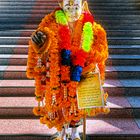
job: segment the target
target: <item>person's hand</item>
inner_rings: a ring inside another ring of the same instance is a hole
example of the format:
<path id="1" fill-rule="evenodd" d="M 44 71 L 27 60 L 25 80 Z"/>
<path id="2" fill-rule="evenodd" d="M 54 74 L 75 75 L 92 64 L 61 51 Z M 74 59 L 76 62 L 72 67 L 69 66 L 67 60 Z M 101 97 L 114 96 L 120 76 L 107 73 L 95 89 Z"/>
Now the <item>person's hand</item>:
<path id="1" fill-rule="evenodd" d="M 41 47 L 44 43 L 46 41 L 47 37 L 42 31 L 38 31 L 34 33 L 31 37 L 32 42 L 36 44 L 37 46 Z"/>

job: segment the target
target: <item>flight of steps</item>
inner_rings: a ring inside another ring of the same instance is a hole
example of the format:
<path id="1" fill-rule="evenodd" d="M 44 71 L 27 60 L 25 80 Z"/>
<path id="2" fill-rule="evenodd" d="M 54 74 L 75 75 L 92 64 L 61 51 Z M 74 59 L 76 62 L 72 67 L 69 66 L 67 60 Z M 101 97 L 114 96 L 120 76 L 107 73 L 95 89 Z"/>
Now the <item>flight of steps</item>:
<path id="1" fill-rule="evenodd" d="M 91 11 L 94 15 L 97 22 L 103 25 L 107 32 L 109 45 L 109 57 L 107 61 L 106 74 L 106 81 L 103 88 L 109 93 L 108 104 L 111 110 L 110 114 L 106 115 L 100 115 L 95 118 L 87 118 L 87 140 L 133 140 L 131 139 L 140 140 L 140 25 L 140 0 L 89 0 L 89 6 Z M 34 80 L 28 80 L 25 73 L 28 54 L 28 42 L 32 33 L 45 15 L 51 12 L 58 5 L 56 0 L 1 0 L 0 3 L 0 140 L 47 140 L 55 132 L 55 128 L 50 130 L 44 125 L 40 124 L 39 119 L 33 115 L 32 108 L 37 105 L 34 93 Z M 82 126 L 78 129 L 82 132 Z"/>

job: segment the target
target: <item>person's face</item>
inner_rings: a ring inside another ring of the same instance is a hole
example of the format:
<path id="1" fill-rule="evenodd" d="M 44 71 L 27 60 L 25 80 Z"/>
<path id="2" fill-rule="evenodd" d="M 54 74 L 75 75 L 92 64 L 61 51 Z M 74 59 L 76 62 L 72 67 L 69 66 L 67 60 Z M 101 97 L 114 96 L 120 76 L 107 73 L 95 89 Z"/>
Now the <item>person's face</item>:
<path id="1" fill-rule="evenodd" d="M 75 0 L 72 2 L 69 1 L 71 0 L 64 0 L 63 5 L 63 9 L 65 13 L 66 17 L 68 21 L 69 22 L 73 22 L 79 19 L 80 15 L 81 15 L 82 7 L 82 1 L 80 0 Z"/>

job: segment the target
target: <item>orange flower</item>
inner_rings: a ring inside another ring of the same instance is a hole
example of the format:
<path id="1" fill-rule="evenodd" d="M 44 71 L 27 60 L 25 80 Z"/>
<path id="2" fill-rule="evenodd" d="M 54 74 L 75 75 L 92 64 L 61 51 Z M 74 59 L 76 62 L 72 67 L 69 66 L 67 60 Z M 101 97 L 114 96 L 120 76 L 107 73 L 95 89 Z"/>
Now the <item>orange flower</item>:
<path id="1" fill-rule="evenodd" d="M 44 33 L 48 33 L 48 28 L 50 34 L 49 38 L 51 41 L 50 47 L 47 53 L 48 58 L 50 63 L 49 72 L 49 77 L 46 81 L 46 85 L 42 85 L 41 80 L 44 75 L 42 74 L 47 71 L 45 65 L 46 61 L 45 52 L 42 52 L 42 54 L 37 54 L 34 49 L 34 47 L 31 41 L 29 41 L 29 48 L 27 64 L 27 70 L 26 74 L 28 78 L 35 78 L 35 90 L 36 100 L 39 102 L 45 99 L 45 105 L 42 107 L 34 107 L 33 112 L 36 116 L 40 116 L 40 123 L 45 124 L 50 128 L 55 127 L 59 130 L 61 130 L 64 124 L 68 122 L 80 120 L 84 115 L 84 110 L 79 110 L 77 106 L 76 92 L 78 84 L 78 82 L 70 81 L 70 66 L 61 66 L 61 58 L 60 53 L 59 42 L 58 27 L 55 20 L 54 12 L 44 17 L 39 25 L 38 31 L 40 28 Z M 87 59 L 87 65 L 86 63 L 87 68 L 83 69 L 85 73 L 91 70 L 91 64 L 98 63 L 98 68 L 99 66 L 102 82 L 105 76 L 104 70 L 105 72 L 105 62 L 108 56 L 108 49 L 106 37 L 106 33 L 102 27 L 94 22 L 93 28 L 94 36 L 94 41 L 92 45 L 92 48 Z M 73 55 L 80 49 L 82 29 L 83 29 L 83 14 L 76 24 L 73 38 L 72 39 L 72 45 L 70 49 Z M 106 108 L 96 108 L 92 109 L 90 115 L 94 116 L 101 113 L 108 113 L 110 109 Z M 44 66 L 40 67 L 41 68 L 36 67 L 38 58 L 40 56 Z M 70 110 L 73 105 L 76 106 L 75 110 L 76 112 L 76 116 L 74 113 L 70 114 Z M 48 117 L 48 112 L 56 115 L 54 119 L 52 120 Z M 67 97 L 68 98 L 64 99 L 64 90 L 65 86 L 67 89 Z M 105 103 L 106 102 L 108 95 L 107 92 L 104 96 Z M 65 81 L 65 85 L 63 83 Z"/>
<path id="2" fill-rule="evenodd" d="M 34 115 L 38 116 L 42 115 L 40 114 L 41 110 L 41 107 L 34 107 L 33 110 Z"/>

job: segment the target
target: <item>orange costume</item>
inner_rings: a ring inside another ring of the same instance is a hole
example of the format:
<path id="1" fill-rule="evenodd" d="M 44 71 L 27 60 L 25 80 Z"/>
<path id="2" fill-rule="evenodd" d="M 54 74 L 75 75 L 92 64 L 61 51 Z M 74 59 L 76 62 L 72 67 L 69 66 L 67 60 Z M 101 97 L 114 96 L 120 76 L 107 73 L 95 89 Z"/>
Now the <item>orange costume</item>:
<path id="1" fill-rule="evenodd" d="M 28 58 L 27 65 L 27 71 L 26 73 L 28 78 L 35 78 L 35 91 L 36 99 L 38 102 L 38 107 L 34 107 L 33 111 L 35 115 L 40 116 L 40 122 L 47 125 L 50 128 L 54 127 L 58 130 L 61 130 L 64 124 L 71 123 L 72 126 L 84 116 L 84 112 L 82 109 L 78 109 L 77 102 L 76 92 L 77 88 L 82 76 L 86 73 L 95 71 L 95 67 L 96 63 L 100 72 L 101 77 L 102 85 L 104 84 L 105 76 L 105 62 L 108 57 L 108 46 L 107 42 L 106 33 L 104 29 L 98 24 L 94 21 L 92 16 L 89 12 L 85 11 L 81 14 L 80 18 L 76 21 L 73 34 L 72 35 L 68 24 L 62 9 L 59 8 L 43 18 L 41 23 L 36 31 L 41 31 L 46 34 L 47 38 L 46 41 L 42 47 L 36 46 L 30 39 L 29 44 Z M 108 113 L 109 109 L 105 107 L 97 107 L 90 110 L 90 116 L 95 116 L 101 113 Z M 108 95 L 107 93 L 104 93 L 104 100 L 106 104 L 106 102 Z"/>

